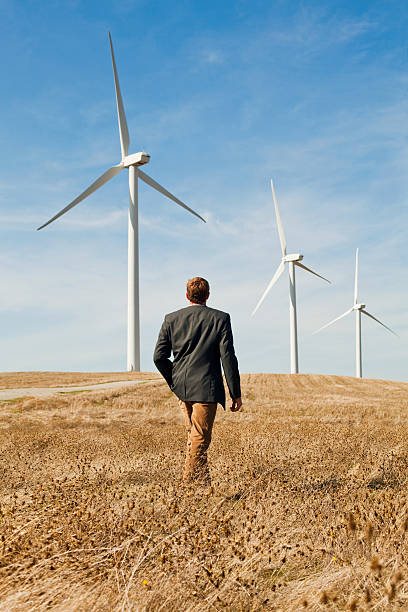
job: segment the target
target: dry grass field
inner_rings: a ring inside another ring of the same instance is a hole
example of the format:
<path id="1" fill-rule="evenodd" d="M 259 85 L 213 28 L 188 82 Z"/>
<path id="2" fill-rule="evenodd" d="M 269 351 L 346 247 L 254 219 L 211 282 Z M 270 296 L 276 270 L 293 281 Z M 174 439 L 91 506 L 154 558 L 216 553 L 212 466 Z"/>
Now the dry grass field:
<path id="1" fill-rule="evenodd" d="M 161 379 L 158 373 L 145 372 L 84 373 L 80 372 L 12 372 L 8 373 L 0 373 L 0 389 L 38 387 L 75 386 L 133 380 Z"/>
<path id="2" fill-rule="evenodd" d="M 179 482 L 185 447 L 184 427 L 175 399 L 163 382 L 146 382 L 132 389 L 0 402 L 1 471 L 0 512 L 1 535 L 0 611 L 209 611 L 408 610 L 408 384 L 327 376 L 243 375 L 244 412 L 236 414 L 219 410 L 210 454 L 213 489 L 183 488 Z M 44 386 L 44 380 L 34 376 L 26 386 Z M 84 375 L 72 384 L 95 380 Z M 101 374 L 99 380 L 115 380 L 111 374 Z M 3 374 L 0 378 L 3 387 L 8 384 Z"/>

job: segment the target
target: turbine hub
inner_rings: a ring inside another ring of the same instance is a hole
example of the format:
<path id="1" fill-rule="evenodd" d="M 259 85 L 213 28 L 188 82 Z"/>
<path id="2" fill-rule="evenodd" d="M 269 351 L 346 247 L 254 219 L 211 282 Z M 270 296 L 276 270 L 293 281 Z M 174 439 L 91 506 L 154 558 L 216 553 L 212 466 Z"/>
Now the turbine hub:
<path id="1" fill-rule="evenodd" d="M 355 304 L 354 306 L 354 310 L 361 310 L 365 308 L 366 306 L 365 304 L 359 303 L 360 304 Z"/>
<path id="2" fill-rule="evenodd" d="M 150 161 L 150 155 L 144 152 L 140 152 L 124 157 L 122 161 L 124 167 L 136 166 L 140 166 L 146 164 Z"/>
<path id="3" fill-rule="evenodd" d="M 288 254 L 283 257 L 283 261 L 287 262 L 291 262 L 300 261 L 303 259 L 303 255 L 299 253 L 295 254 Z"/>

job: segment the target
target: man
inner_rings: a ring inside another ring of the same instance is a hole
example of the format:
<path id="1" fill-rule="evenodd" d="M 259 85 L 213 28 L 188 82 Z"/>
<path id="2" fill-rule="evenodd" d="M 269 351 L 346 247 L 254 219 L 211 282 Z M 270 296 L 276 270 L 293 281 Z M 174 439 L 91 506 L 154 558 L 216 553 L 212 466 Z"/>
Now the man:
<path id="1" fill-rule="evenodd" d="M 179 403 L 184 412 L 188 434 L 187 451 L 183 480 L 188 482 L 198 480 L 209 484 L 210 478 L 207 460 L 207 450 L 209 446 L 218 402 L 225 408 L 225 393 L 221 370 L 221 361 L 232 401 L 231 412 L 239 411 L 242 405 L 238 363 L 234 352 L 233 339 L 229 314 L 206 306 L 209 295 L 209 283 L 199 276 L 187 281 L 186 299 L 191 303 L 187 307 L 166 315 L 160 331 L 154 354 L 154 363 L 171 389 L 179 399 Z M 169 358 L 173 352 L 173 363 Z"/>

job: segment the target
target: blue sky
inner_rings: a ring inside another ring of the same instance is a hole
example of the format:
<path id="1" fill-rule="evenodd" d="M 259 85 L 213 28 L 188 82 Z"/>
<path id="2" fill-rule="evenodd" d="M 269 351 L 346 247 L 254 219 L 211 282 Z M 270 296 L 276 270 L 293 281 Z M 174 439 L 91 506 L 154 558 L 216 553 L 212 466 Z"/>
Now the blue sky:
<path id="1" fill-rule="evenodd" d="M 360 247 L 360 296 L 369 311 L 400 334 L 397 339 L 367 317 L 363 322 L 363 372 L 364 376 L 407 381 L 407 276 L 405 258 L 407 227 L 407 45 L 408 5 L 401 0 L 316 2 L 243 0 L 218 2 L 129 0 L 106 2 L 0 0 L 1 45 L 0 212 L 0 370 L 123 370 L 126 364 L 127 268 L 127 178 L 125 172 L 42 232 L 33 231 L 80 193 L 106 169 L 121 159 L 107 31 L 111 30 L 131 139 L 130 153 L 145 149 L 151 156 L 148 173 L 209 220 L 206 226 L 142 183 L 140 187 L 140 233 L 142 369 L 153 370 L 152 353 L 163 315 L 184 305 L 185 280 L 198 274 L 209 279 L 212 290 L 209 305 L 231 313 L 240 368 L 247 372 L 289 372 L 288 275 L 281 278 L 253 319 L 249 316 L 279 263 L 280 249 L 269 183 L 273 176 L 289 251 L 303 253 L 305 264 L 333 281 L 331 286 L 299 269 L 297 280 L 300 372 L 354 375 L 354 320 L 351 315 L 316 336 L 311 332 L 352 306 L 355 248 Z"/>

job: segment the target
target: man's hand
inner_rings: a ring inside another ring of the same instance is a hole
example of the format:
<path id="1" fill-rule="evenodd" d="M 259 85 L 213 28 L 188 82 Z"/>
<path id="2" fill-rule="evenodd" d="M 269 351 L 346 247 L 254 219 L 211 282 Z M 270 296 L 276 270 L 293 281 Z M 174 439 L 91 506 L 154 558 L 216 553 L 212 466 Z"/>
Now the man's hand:
<path id="1" fill-rule="evenodd" d="M 242 405 L 242 399 L 240 398 L 235 398 L 237 399 L 232 399 L 232 404 L 230 408 L 231 411 L 234 412 L 238 411 L 241 409 Z"/>

